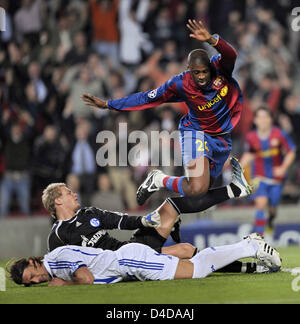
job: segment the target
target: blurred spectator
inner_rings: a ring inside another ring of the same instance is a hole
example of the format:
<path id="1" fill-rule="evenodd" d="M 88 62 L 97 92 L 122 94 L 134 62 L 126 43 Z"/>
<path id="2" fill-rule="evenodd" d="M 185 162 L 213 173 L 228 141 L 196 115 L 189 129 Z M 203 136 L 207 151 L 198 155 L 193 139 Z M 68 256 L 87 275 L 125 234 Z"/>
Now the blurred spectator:
<path id="1" fill-rule="evenodd" d="M 154 40 L 155 40 L 155 44 L 158 48 L 164 45 L 164 42 L 169 41 L 172 37 L 172 21 L 171 17 L 170 12 L 167 7 L 162 7 L 157 14 L 155 18 L 154 25 L 154 30 L 152 31 Z"/>
<path id="2" fill-rule="evenodd" d="M 209 15 L 209 1 L 207 0 L 197 0 L 195 1 L 194 10 L 194 15 L 193 19 L 200 20 L 207 26 L 210 26 Z"/>
<path id="3" fill-rule="evenodd" d="M 64 59 L 64 62 L 70 66 L 75 65 L 81 63 L 86 63 L 91 52 L 90 48 L 87 45 L 87 40 L 86 35 L 82 31 L 78 31 L 75 36 L 74 38 L 74 42 L 73 46 L 67 53 Z"/>
<path id="4" fill-rule="evenodd" d="M 69 53 L 72 48 L 73 45 L 72 40 L 72 35 L 68 18 L 66 15 L 62 15 L 58 18 L 58 22 L 55 25 L 51 32 L 50 39 L 51 46 L 55 49 L 55 60 L 58 62 L 63 62 L 67 53 Z"/>
<path id="5" fill-rule="evenodd" d="M 48 94 L 48 90 L 44 81 L 42 80 L 41 75 L 41 67 L 39 63 L 39 62 L 34 61 L 29 64 L 28 69 L 28 76 L 31 84 L 35 91 L 37 100 L 39 103 L 43 103 L 45 100 Z"/>
<path id="6" fill-rule="evenodd" d="M 300 129 L 299 125 L 300 121 L 300 98 L 299 94 L 293 94 L 294 93 L 291 94 L 285 98 L 284 105 L 285 116 L 287 117 L 287 120 L 278 120 L 282 122 L 281 127 L 288 133 L 293 136 L 296 143 L 298 143 L 298 154 L 300 153 L 299 148 L 300 150 Z M 300 158 L 300 155 L 298 155 L 298 158 Z"/>
<path id="7" fill-rule="evenodd" d="M 44 188 L 50 183 L 55 182 L 59 182 L 63 181 L 63 177 L 65 173 L 65 167 L 68 150 L 69 149 L 60 138 L 56 127 L 52 125 L 47 125 L 44 130 L 43 134 L 35 140 L 34 144 L 33 157 L 33 174 L 35 189 L 39 189 Z"/>
<path id="8" fill-rule="evenodd" d="M 23 57 L 22 52 L 20 48 L 16 42 L 10 42 L 7 49 L 9 62 L 7 62 L 5 77 L 6 84 L 8 87 L 10 101 L 23 102 L 24 98 L 24 86 L 28 79 L 26 66 L 23 62 Z"/>
<path id="9" fill-rule="evenodd" d="M 92 21 L 93 35 L 93 41 L 92 45 L 94 49 L 97 53 L 101 55 L 108 56 L 112 61 L 115 67 L 119 65 L 119 54 L 118 47 L 119 33 L 118 28 L 117 19 L 119 0 L 115 0 L 111 1 L 107 0 L 90 0 L 90 8 Z"/>
<path id="10" fill-rule="evenodd" d="M 114 191 L 108 174 L 101 174 L 98 176 L 97 185 L 97 189 L 98 189 L 93 195 L 91 199 L 91 205 L 105 210 L 111 210 L 119 212 L 124 212 L 125 207 L 121 197 L 118 192 Z"/>
<path id="11" fill-rule="evenodd" d="M 92 147 L 89 142 L 90 127 L 90 123 L 86 120 L 82 120 L 77 126 L 75 131 L 75 135 L 76 139 L 74 147 L 72 151 L 72 165 L 70 171 L 74 174 L 78 176 L 80 180 L 80 190 L 82 202 L 82 206 L 88 206 L 90 203 L 90 199 L 95 187 L 95 178 L 96 168 L 95 153 Z"/>
<path id="12" fill-rule="evenodd" d="M 3 217 L 7 215 L 10 210 L 11 201 L 15 193 L 16 195 L 20 209 L 23 214 L 28 215 L 30 214 L 30 176 L 29 172 L 31 157 L 30 139 L 31 135 L 31 129 L 29 128 L 22 129 L 20 124 L 17 123 L 7 128 L 7 134 L 6 142 L 4 146 L 5 170 L 1 184 L 0 197 L 1 205 L 0 212 L 0 216 Z"/>
<path id="13" fill-rule="evenodd" d="M 93 110 L 89 109 L 83 102 L 80 98 L 83 93 L 90 93 L 101 97 L 102 91 L 102 83 L 99 79 L 93 78 L 93 75 L 91 71 L 87 66 L 88 65 L 83 65 L 75 75 L 68 83 L 69 89 L 69 95 L 67 103 L 65 109 L 65 113 L 73 113 L 75 118 L 82 117 L 87 118 L 91 117 Z"/>
<path id="14" fill-rule="evenodd" d="M 253 113 L 258 106 L 267 105 L 274 111 L 276 120 L 294 139 L 298 147 L 298 162 L 300 158 L 299 109 L 300 63 L 300 35 L 291 28 L 293 8 L 297 6 L 297 0 L 288 1 L 228 0 L 223 2 L 212 0 L 88 0 L 22 0 L 14 1 L 0 0 L 0 6 L 6 10 L 6 32 L 1 32 L 0 67 L 0 117 L 2 121 L 0 129 L 0 175 L 6 162 L 6 150 L 9 142 L 11 123 L 19 123 L 23 129 L 30 129 L 30 146 L 34 142 L 34 147 L 51 145 L 43 138 L 51 126 L 60 131 L 55 141 L 59 160 L 66 159 L 62 169 L 58 167 L 62 180 L 71 172 L 75 156 L 78 165 L 81 142 L 88 143 L 87 163 L 96 161 L 96 133 L 102 130 L 110 130 L 117 135 L 120 122 L 125 122 L 129 131 L 138 129 L 143 130 L 150 136 L 153 130 L 166 130 L 170 132 L 178 122 L 181 115 L 186 113 L 186 105 L 179 103 L 169 104 L 162 108 L 128 113 L 119 113 L 105 110 L 91 109 L 83 104 L 80 97 L 84 92 L 108 99 L 124 97 L 130 93 L 155 89 L 171 77 L 185 70 L 187 53 L 194 48 L 208 48 L 210 56 L 215 54 L 211 48 L 189 38 L 189 32 L 185 26 L 188 18 L 202 20 L 212 33 L 218 33 L 235 47 L 238 53 L 233 76 L 239 83 L 243 92 L 244 104 L 242 118 L 233 133 L 233 153 L 238 155 L 242 152 L 244 136 L 252 127 Z M 94 167 L 92 174 L 99 172 L 108 172 L 115 192 L 122 197 L 125 208 L 136 209 L 135 190 L 150 169 L 146 166 L 127 168 L 110 167 L 104 170 Z M 71 174 L 70 179 L 79 178 L 80 190 L 83 194 L 83 203 L 88 203 L 95 188 L 95 178 L 89 182 L 89 176 Z M 37 153 L 38 169 L 48 168 L 48 158 L 52 159 L 51 154 Z M 88 140 L 79 141 L 76 135 L 78 129 L 87 127 Z M 291 169 L 290 180 L 295 181 L 300 163 L 295 161 L 295 167 Z M 182 175 L 183 169 L 171 167 L 167 173 Z M 155 196 L 151 202 L 155 206 L 160 197 Z M 90 121 L 89 127 L 84 126 L 86 118 Z M 147 160 L 147 153 L 141 159 Z M 30 204 L 33 208 L 38 204 Z"/>
<path id="15" fill-rule="evenodd" d="M 37 45 L 39 42 L 39 32 L 41 31 L 43 24 L 43 19 L 45 14 L 43 8 L 45 4 L 43 0 L 22 0 L 22 6 L 16 13 L 14 17 L 15 31 L 18 42 L 21 43 L 25 36 L 29 40 L 32 45 Z"/>
<path id="16" fill-rule="evenodd" d="M 132 174 L 130 169 L 127 167 L 109 167 L 108 172 L 109 170 L 109 175 L 112 182 L 112 184 L 114 188 L 124 199 L 126 206 L 127 210 L 136 210 L 137 208 L 136 197 L 136 192 L 137 188 L 132 178 Z"/>
<path id="17" fill-rule="evenodd" d="M 80 181 L 79 177 L 76 174 L 70 173 L 66 176 L 66 184 L 67 186 L 72 192 L 77 194 L 77 197 L 80 205 L 81 205 L 80 188 Z"/>
<path id="18" fill-rule="evenodd" d="M 5 15 L 5 30 L 3 31 L 1 31 L 0 38 L 0 42 L 7 44 L 12 39 L 13 35 L 13 25 L 12 18 L 9 12 L 8 11 L 8 0 L 0 0 L 0 7 L 4 9 L 6 14 Z"/>
<path id="19" fill-rule="evenodd" d="M 177 4 L 176 9 L 173 15 L 172 16 L 172 40 L 176 42 L 177 46 L 177 56 L 182 57 L 186 55 L 185 51 L 188 46 L 189 41 L 187 29 L 181 27 L 186 25 L 186 23 L 189 17 L 187 16 L 188 14 L 188 4 L 185 2 L 181 1 L 177 1 Z"/>
<path id="20" fill-rule="evenodd" d="M 89 5 L 88 1 L 82 0 L 74 0 L 70 1 L 63 1 L 61 2 L 66 2 L 66 10 L 64 10 L 68 18 L 69 23 L 69 27 L 71 31 L 73 41 L 79 31 L 83 31 L 86 30 L 87 24 L 90 19 L 89 9 Z M 59 5 L 63 5 L 62 3 Z"/>
<path id="21" fill-rule="evenodd" d="M 274 74 L 274 67 L 272 63 L 271 57 L 271 53 L 269 49 L 266 45 L 260 45 L 256 50 L 256 51 L 252 49 L 252 56 L 256 58 L 252 62 L 252 70 L 251 68 L 252 75 L 251 75 L 253 79 L 256 84 L 260 81 L 262 77 L 268 74 Z"/>
<path id="22" fill-rule="evenodd" d="M 142 24 L 145 22 L 147 15 L 149 3 L 149 0 L 142 0 L 138 1 L 128 0 L 122 0 L 119 7 L 119 14 L 120 40 L 120 56 L 121 62 L 130 66 L 136 66 L 141 62 L 142 58 L 142 50 L 149 52 L 152 50 L 152 45 L 143 32 Z"/>

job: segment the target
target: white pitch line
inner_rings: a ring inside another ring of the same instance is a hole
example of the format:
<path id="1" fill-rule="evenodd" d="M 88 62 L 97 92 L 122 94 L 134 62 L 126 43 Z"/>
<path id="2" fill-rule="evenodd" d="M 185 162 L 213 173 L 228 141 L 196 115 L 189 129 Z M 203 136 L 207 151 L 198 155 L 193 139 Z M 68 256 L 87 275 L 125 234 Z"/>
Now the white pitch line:
<path id="1" fill-rule="evenodd" d="M 293 274 L 294 275 L 300 274 L 300 267 L 296 267 L 294 268 L 282 268 L 281 271 L 284 272 L 288 272 Z"/>
<path id="2" fill-rule="evenodd" d="M 287 298 L 285 299 L 276 299 L 272 300 L 272 299 L 261 300 L 257 299 L 258 300 L 234 301 L 230 301 L 223 304 L 270 304 L 275 303 L 275 304 L 294 303 L 300 303 L 300 298 Z"/>

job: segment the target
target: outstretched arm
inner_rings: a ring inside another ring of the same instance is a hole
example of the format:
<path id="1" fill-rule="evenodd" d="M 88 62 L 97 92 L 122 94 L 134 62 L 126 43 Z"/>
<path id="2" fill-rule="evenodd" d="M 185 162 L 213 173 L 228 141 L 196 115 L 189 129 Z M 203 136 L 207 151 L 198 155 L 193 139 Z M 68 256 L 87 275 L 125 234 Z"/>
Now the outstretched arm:
<path id="1" fill-rule="evenodd" d="M 190 37 L 198 40 L 202 42 L 206 42 L 211 45 L 214 46 L 216 46 L 218 42 L 218 40 L 210 34 L 208 30 L 206 29 L 201 21 L 198 21 L 189 19 L 188 22 L 188 24 L 186 25 L 191 32 Z"/>
<path id="2" fill-rule="evenodd" d="M 101 225 L 101 229 L 108 230 L 112 229 L 129 230 L 133 230 L 145 227 L 156 227 L 160 225 L 160 219 L 159 215 L 155 213 L 151 213 L 145 216 L 130 216 L 126 214 L 104 210 L 95 207 L 91 207 L 86 210 L 87 214 L 92 218 L 96 218 L 99 219 Z"/>
<path id="3" fill-rule="evenodd" d="M 196 20 L 189 20 L 187 26 L 191 32 L 190 37 L 196 39 L 200 41 L 205 42 L 214 47 L 221 55 L 216 56 L 212 58 L 212 64 L 215 64 L 216 69 L 220 68 L 221 69 L 228 74 L 231 74 L 234 68 L 235 62 L 237 57 L 237 53 L 233 47 L 228 43 L 217 35 L 211 35 L 207 29 L 206 29 L 201 21 L 197 22 Z"/>
<path id="4" fill-rule="evenodd" d="M 89 94 L 83 94 L 81 97 L 84 102 L 89 106 L 104 109 L 125 110 L 123 111 L 138 110 L 142 110 L 150 108 L 155 107 L 163 103 L 170 102 L 179 102 L 184 100 L 181 97 L 177 88 L 177 82 L 180 82 L 180 76 L 175 76 L 169 80 L 163 85 L 156 89 L 138 93 L 132 94 L 126 97 L 114 100 L 105 101 L 99 98 L 93 96 Z"/>
<path id="5" fill-rule="evenodd" d="M 90 94 L 83 94 L 81 97 L 81 98 L 85 103 L 85 104 L 89 106 L 98 108 L 102 109 L 106 109 L 108 108 L 107 101 L 105 101 Z"/>

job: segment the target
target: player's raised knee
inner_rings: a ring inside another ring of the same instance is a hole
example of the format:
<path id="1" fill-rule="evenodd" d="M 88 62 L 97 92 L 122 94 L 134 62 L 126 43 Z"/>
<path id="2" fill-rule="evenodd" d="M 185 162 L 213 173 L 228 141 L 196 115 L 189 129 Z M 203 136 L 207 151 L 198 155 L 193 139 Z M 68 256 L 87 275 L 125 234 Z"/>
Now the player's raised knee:
<path id="1" fill-rule="evenodd" d="M 189 189 L 187 194 L 190 196 L 196 196 L 204 194 L 208 191 L 209 187 L 209 183 L 203 183 L 199 181 L 200 182 L 190 182 L 189 185 Z"/>
<path id="2" fill-rule="evenodd" d="M 195 253 L 196 247 L 189 243 L 179 243 L 180 247 L 184 253 L 184 256 L 185 254 L 187 258 L 192 258 Z"/>

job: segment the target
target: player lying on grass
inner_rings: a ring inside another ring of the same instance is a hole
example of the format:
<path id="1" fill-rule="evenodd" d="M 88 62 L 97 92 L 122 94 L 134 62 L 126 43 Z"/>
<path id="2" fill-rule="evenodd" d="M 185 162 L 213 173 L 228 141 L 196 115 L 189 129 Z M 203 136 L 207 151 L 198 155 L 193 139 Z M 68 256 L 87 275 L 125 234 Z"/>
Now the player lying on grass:
<path id="1" fill-rule="evenodd" d="M 207 193 L 214 180 L 221 175 L 224 164 L 230 155 L 232 142 L 230 133 L 239 122 L 242 110 L 242 93 L 237 82 L 232 76 L 237 54 L 234 48 L 219 36 L 210 34 L 201 21 L 189 20 L 187 27 L 191 32 L 190 37 L 213 46 L 219 53 L 210 59 L 207 52 L 202 49 L 193 50 L 188 57 L 188 69 L 179 75 L 173 77 L 157 89 L 130 95 L 124 98 L 106 101 L 89 94 L 82 94 L 82 100 L 89 106 L 105 109 L 122 111 L 141 110 L 155 107 L 168 102 L 185 102 L 188 108 L 188 114 L 181 119 L 179 127 L 181 138 L 182 161 L 185 167 L 187 176 L 177 177 L 171 177 L 166 175 L 159 170 L 152 171 L 144 182 L 139 188 L 137 194 L 137 202 L 142 206 L 153 192 L 165 188 L 185 196 L 198 196 Z M 251 188 L 243 178 L 245 190 L 241 191 L 235 184 L 230 187 L 229 198 L 248 196 L 251 192 Z M 220 198 L 220 195 L 228 195 L 227 189 L 221 190 L 210 189 L 210 196 L 216 200 L 215 205 Z"/>
<path id="2" fill-rule="evenodd" d="M 42 201 L 47 211 L 57 220 L 54 225 L 48 238 L 48 249 L 51 251 L 59 247 L 67 245 L 73 245 L 100 248 L 104 250 L 116 250 L 122 246 L 131 243 L 141 243 L 149 246 L 158 252 L 178 257 L 182 259 L 188 259 L 197 253 L 197 249 L 189 243 L 184 243 L 166 247 L 163 247 L 173 228 L 178 218 L 179 214 L 199 212 L 204 210 L 212 206 L 213 200 L 209 200 L 209 194 L 202 198 L 188 197 L 182 197 L 168 198 L 158 209 L 146 216 L 130 216 L 124 214 L 107 211 L 92 207 L 88 208 L 80 208 L 77 195 L 70 190 L 64 183 L 55 183 L 50 185 L 43 191 Z M 243 263 L 238 261 L 221 270 L 225 272 L 266 272 L 270 270 L 263 265 L 258 265 L 255 263 Z M 111 229 L 130 230 L 138 229 L 129 241 L 120 241 L 110 236 L 106 231 Z M 177 238 L 178 240 L 179 232 L 179 226 L 177 226 Z M 237 174 L 235 172 L 233 179 Z"/>
<path id="3" fill-rule="evenodd" d="M 203 250 L 188 260 L 182 260 L 174 256 L 160 254 L 146 245 L 135 243 L 125 245 L 115 251 L 105 250 L 98 248 L 80 247 L 71 245 L 58 248 L 41 258 L 22 259 L 15 262 L 8 271 L 12 280 L 16 283 L 28 286 L 50 281 L 49 286 L 56 286 L 90 284 L 100 284 L 115 283 L 126 280 L 133 279 L 141 281 L 152 280 L 168 280 L 181 279 L 204 278 L 210 274 L 241 258 L 251 257 L 256 258 L 266 263 L 271 269 L 278 270 L 281 266 L 280 254 L 265 242 L 262 237 L 255 233 L 250 235 L 240 242 L 235 244 L 216 247 L 210 247 Z"/>

